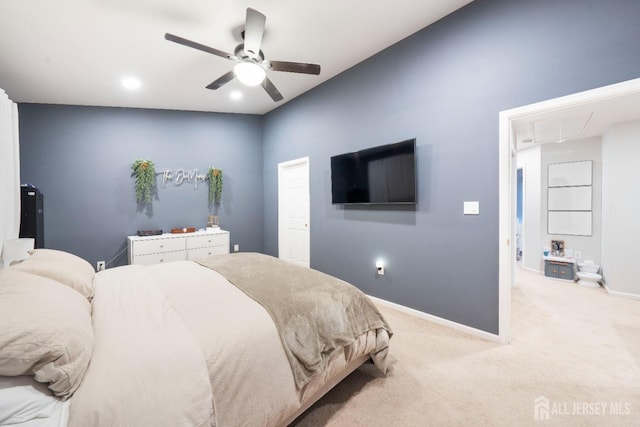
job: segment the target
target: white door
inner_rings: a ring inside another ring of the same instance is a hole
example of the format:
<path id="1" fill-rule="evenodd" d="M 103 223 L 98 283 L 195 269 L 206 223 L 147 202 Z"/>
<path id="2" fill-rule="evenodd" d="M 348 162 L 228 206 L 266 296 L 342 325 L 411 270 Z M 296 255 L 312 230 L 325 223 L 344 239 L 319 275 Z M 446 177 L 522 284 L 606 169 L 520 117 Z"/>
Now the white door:
<path id="1" fill-rule="evenodd" d="M 310 215 L 309 196 L 309 161 L 307 157 L 278 164 L 278 238 L 279 258 L 307 267 L 310 267 L 310 234 L 309 219 Z"/>

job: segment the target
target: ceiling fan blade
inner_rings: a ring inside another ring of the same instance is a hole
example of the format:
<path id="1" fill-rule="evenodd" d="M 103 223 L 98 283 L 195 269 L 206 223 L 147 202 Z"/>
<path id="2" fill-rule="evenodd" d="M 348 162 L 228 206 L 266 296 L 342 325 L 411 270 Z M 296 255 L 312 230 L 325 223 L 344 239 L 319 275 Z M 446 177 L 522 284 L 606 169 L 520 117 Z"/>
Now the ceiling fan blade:
<path id="1" fill-rule="evenodd" d="M 234 59 L 233 55 L 201 44 L 169 33 L 165 33 L 165 39 L 182 45 L 196 49 L 218 56 L 222 57 L 226 59 Z"/>
<path id="2" fill-rule="evenodd" d="M 267 78 L 266 76 L 261 85 L 270 96 L 275 102 L 281 101 L 284 97 L 282 95 L 268 77 Z"/>
<path id="3" fill-rule="evenodd" d="M 318 64 L 303 63 L 280 61 L 269 61 L 271 69 L 275 71 L 282 71 L 287 72 L 308 74 L 319 75 L 321 68 Z"/>
<path id="4" fill-rule="evenodd" d="M 206 87 L 207 89 L 216 90 L 218 89 L 230 81 L 233 80 L 234 76 L 234 72 L 233 71 L 229 71 L 229 72 L 225 74 L 216 80 L 211 83 L 207 86 Z"/>
<path id="5" fill-rule="evenodd" d="M 244 51 L 249 55 L 258 60 L 259 57 L 266 19 L 265 15 L 251 8 L 247 8 L 244 41 Z"/>

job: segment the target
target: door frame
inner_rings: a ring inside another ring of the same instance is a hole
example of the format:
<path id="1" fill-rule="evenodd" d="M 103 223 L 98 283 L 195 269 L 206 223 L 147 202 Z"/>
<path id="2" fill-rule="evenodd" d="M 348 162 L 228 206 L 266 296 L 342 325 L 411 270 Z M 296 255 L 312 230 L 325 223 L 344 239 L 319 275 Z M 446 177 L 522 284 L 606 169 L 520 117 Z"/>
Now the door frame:
<path id="1" fill-rule="evenodd" d="M 282 177 L 286 169 L 293 167 L 302 165 L 306 166 L 307 174 L 307 188 L 309 192 L 307 199 L 308 203 L 307 210 L 309 218 L 308 226 L 307 228 L 308 236 L 306 248 L 307 253 L 306 259 L 309 261 L 307 267 L 310 267 L 310 194 L 310 173 L 309 156 L 304 157 L 284 162 L 278 163 L 278 257 L 281 258 L 281 254 L 282 242 L 286 241 L 285 233 L 286 229 L 284 226 L 286 219 L 285 215 L 283 215 L 283 194 L 285 190 Z"/>
<path id="2" fill-rule="evenodd" d="M 517 233 L 517 171 L 522 169 L 522 186 L 521 190 L 522 194 L 521 196 L 522 200 L 522 224 L 520 236 L 520 247 L 523 254 L 522 258 L 520 260 L 521 266 L 525 266 L 524 259 L 526 251 L 524 250 L 526 238 L 525 229 L 524 224 L 525 226 L 526 208 L 525 210 L 526 196 L 526 165 L 518 166 L 517 159 L 517 150 L 516 152 L 516 166 L 515 164 L 516 172 L 515 182 L 516 186 L 516 213 L 514 217 L 514 225 L 516 229 L 514 236 L 515 240 Z M 516 287 L 515 273 L 512 278 L 512 287 Z M 517 242 L 516 247 L 517 249 Z"/>
<path id="3" fill-rule="evenodd" d="M 508 344 L 510 340 L 511 306 L 511 281 L 515 272 L 512 261 L 512 243 L 515 238 L 513 223 L 514 223 L 513 194 L 512 190 L 514 185 L 513 163 L 517 163 L 517 155 L 512 159 L 511 155 L 515 142 L 515 136 L 511 121 L 531 115 L 566 109 L 583 104 L 601 101 L 612 98 L 640 92 L 640 78 L 623 82 L 540 102 L 500 112 L 499 117 L 499 252 L 499 305 L 498 334 L 499 342 Z"/>

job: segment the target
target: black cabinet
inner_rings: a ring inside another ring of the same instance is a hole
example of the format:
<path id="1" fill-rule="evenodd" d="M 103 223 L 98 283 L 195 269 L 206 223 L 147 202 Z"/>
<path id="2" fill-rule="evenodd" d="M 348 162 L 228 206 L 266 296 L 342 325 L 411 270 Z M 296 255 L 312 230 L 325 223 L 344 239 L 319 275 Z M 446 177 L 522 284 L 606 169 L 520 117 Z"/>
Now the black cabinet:
<path id="1" fill-rule="evenodd" d="M 21 186 L 21 217 L 19 237 L 35 238 L 35 248 L 44 248 L 44 231 L 43 208 L 43 194 L 36 188 L 28 186 Z"/>

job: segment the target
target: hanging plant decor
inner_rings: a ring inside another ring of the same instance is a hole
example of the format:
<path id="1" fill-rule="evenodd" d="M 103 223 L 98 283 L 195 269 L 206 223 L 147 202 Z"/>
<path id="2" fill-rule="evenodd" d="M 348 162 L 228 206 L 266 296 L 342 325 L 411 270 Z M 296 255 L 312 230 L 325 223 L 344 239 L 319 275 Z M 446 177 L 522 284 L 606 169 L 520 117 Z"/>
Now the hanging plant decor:
<path id="1" fill-rule="evenodd" d="M 150 160 L 140 159 L 134 162 L 131 167 L 132 171 L 132 176 L 135 177 L 135 189 L 137 202 L 142 205 L 149 205 L 152 201 L 153 195 L 156 189 L 156 176 L 154 163 Z"/>
<path id="2" fill-rule="evenodd" d="M 207 174 L 208 182 L 208 199 L 210 204 L 212 203 L 219 204 L 221 200 L 222 194 L 223 179 L 222 174 L 222 169 L 218 168 L 210 167 Z"/>

